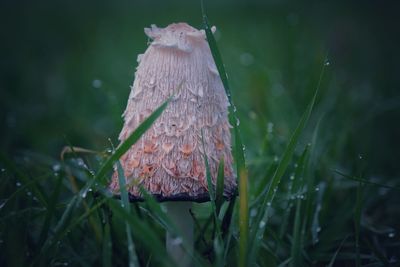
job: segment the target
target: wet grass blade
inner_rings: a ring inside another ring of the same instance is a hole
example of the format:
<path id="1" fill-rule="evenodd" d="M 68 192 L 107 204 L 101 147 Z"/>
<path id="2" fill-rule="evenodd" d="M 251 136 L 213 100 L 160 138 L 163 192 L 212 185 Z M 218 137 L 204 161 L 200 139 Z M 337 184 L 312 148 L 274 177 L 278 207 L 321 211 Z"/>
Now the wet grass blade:
<path id="1" fill-rule="evenodd" d="M 47 234 L 49 230 L 51 221 L 54 215 L 58 198 L 61 191 L 61 187 L 63 178 L 62 176 L 59 176 L 53 193 L 50 198 L 48 209 L 46 213 L 45 219 L 43 225 L 40 235 L 39 240 L 39 245 L 41 246 L 45 240 Z"/>
<path id="2" fill-rule="evenodd" d="M 127 211 L 125 212 L 130 213 L 130 206 L 128 193 L 126 187 L 126 179 L 124 173 L 124 171 L 120 162 L 121 161 L 117 161 L 117 165 L 118 177 L 120 191 L 121 201 L 122 206 Z M 128 246 L 129 262 L 129 267 L 139 266 L 138 260 L 135 249 L 135 246 L 132 239 L 132 232 L 130 224 L 126 221 L 126 230 Z"/>
<path id="3" fill-rule="evenodd" d="M 229 118 L 230 122 L 234 129 L 235 147 L 235 158 L 237 166 L 237 173 L 239 180 L 241 171 L 246 168 L 245 160 L 243 143 L 241 138 L 240 131 L 238 125 L 238 119 L 236 115 L 236 109 L 233 102 L 231 95 L 231 91 L 229 86 L 228 79 L 222 59 L 222 58 L 208 21 L 204 6 L 203 1 L 201 3 L 203 20 L 203 24 L 206 35 L 207 40 L 216 66 L 221 80 L 228 98 L 230 104 L 229 109 Z"/>
<path id="4" fill-rule="evenodd" d="M 43 179 L 47 179 L 52 176 L 51 173 L 40 176 L 33 179 L 27 183 L 23 185 L 17 190 L 12 193 L 1 205 L 1 207 L 0 211 L 4 211 L 8 205 L 8 204 L 12 202 L 12 200 L 19 196 L 32 186 L 33 184 L 38 182 L 38 181 Z"/>
<path id="5" fill-rule="evenodd" d="M 135 216 L 131 213 L 129 213 L 116 201 L 110 201 L 109 205 L 115 216 L 129 223 L 135 231 L 135 236 L 140 242 L 153 256 L 154 260 L 158 262 L 158 264 L 153 264 L 156 266 L 175 266 L 175 265 L 167 254 L 164 246 L 158 236 L 152 228 L 144 221 Z"/>
<path id="6" fill-rule="evenodd" d="M 219 163 L 218 170 L 217 180 L 216 193 L 216 211 L 217 215 L 219 215 L 221 207 L 223 203 L 224 199 L 223 192 L 224 194 L 224 160 L 225 159 L 221 158 Z"/>
<path id="7" fill-rule="evenodd" d="M 245 170 L 242 170 L 241 177 L 239 181 L 239 230 L 240 234 L 239 241 L 239 262 L 238 266 L 247 266 L 248 239 L 249 220 L 248 203 L 248 189 L 247 174 Z"/>
<path id="8" fill-rule="evenodd" d="M 10 160 L 4 155 L 0 152 L 0 161 L 3 162 L 4 166 L 9 170 L 15 173 L 18 178 L 22 183 L 23 185 L 27 185 L 32 193 L 44 207 L 48 207 L 48 197 L 44 192 L 43 188 L 36 182 L 30 184 L 31 180 L 32 179 L 25 174 Z"/>
<path id="9" fill-rule="evenodd" d="M 357 267 L 361 266 L 360 249 L 360 231 L 362 203 L 362 184 L 360 181 L 357 188 L 356 199 L 356 201 L 354 214 L 354 218 L 355 238 L 355 254 L 356 252 L 355 264 Z"/>
<path id="10" fill-rule="evenodd" d="M 338 170 L 334 170 L 334 172 L 348 179 L 360 182 L 361 183 L 376 186 L 385 188 L 390 189 L 396 190 L 400 190 L 400 187 L 396 186 L 390 186 L 374 182 L 372 182 L 368 180 L 354 176 L 353 176 L 346 174 L 343 173 Z"/>
<path id="11" fill-rule="evenodd" d="M 235 148 L 235 159 L 237 171 L 237 176 L 239 181 L 239 185 L 243 183 L 240 182 L 241 179 L 245 179 L 247 184 L 246 167 L 243 142 L 242 141 L 238 124 L 239 121 L 236 115 L 236 109 L 232 100 L 230 87 L 229 86 L 228 79 L 222 59 L 221 55 L 211 29 L 209 25 L 203 2 L 203 0 L 201 3 L 203 20 L 203 24 L 209 46 L 221 80 L 228 98 L 230 104 L 229 109 L 229 120 L 231 125 L 233 125 L 234 132 Z M 247 205 L 247 207 L 242 206 L 242 212 L 248 211 L 248 203 L 246 198 L 246 202 L 241 203 Z M 245 253 L 243 250 L 239 257 L 247 258 L 247 249 Z M 247 244 L 247 235 L 243 232 L 246 235 L 240 239 Z M 240 258 L 238 264 L 245 264 L 246 260 Z M 239 189 L 240 192 L 244 192 L 243 189 Z M 245 177 L 240 176 L 245 174 Z M 243 224 L 245 221 L 242 221 Z M 245 194 L 247 195 L 247 191 Z M 238 265 L 243 266 L 245 265 Z"/>
<path id="12" fill-rule="evenodd" d="M 202 142 L 204 153 L 204 158 L 206 170 L 206 175 L 208 190 L 211 202 L 212 213 L 214 218 L 214 229 L 216 232 L 216 236 L 214 237 L 213 244 L 214 251 L 216 255 L 216 266 L 222 266 L 223 263 L 222 260 L 224 250 L 222 238 L 221 233 L 220 221 L 217 213 L 216 202 L 216 195 L 214 190 L 214 186 L 212 183 L 212 178 L 209 165 L 208 158 L 206 154 L 203 132 L 202 133 Z"/>
<path id="13" fill-rule="evenodd" d="M 168 98 L 165 102 L 152 113 L 149 117 L 145 119 L 127 139 L 122 143 L 106 161 L 102 166 L 99 171 L 94 178 L 89 186 L 98 180 L 102 180 L 106 174 L 112 167 L 115 161 L 117 161 L 133 144 L 137 142 L 140 138 L 151 126 L 159 116 L 160 116 L 167 106 L 171 98 Z"/>
<path id="14" fill-rule="evenodd" d="M 263 238 L 265 230 L 265 224 L 267 223 L 269 214 L 269 209 L 271 205 L 275 195 L 276 190 L 273 190 L 278 187 L 282 177 L 286 171 L 289 164 L 293 155 L 299 139 L 310 117 L 317 98 L 320 86 L 325 68 L 325 63 L 322 68 L 322 69 L 317 87 L 311 100 L 301 118 L 297 126 L 290 139 L 288 146 L 287 146 L 275 172 L 270 185 L 259 210 L 259 215 L 255 221 L 253 229 L 255 229 L 251 236 L 251 248 L 250 265 L 254 264 L 262 238 Z"/>
<path id="15" fill-rule="evenodd" d="M 301 248 L 300 244 L 301 244 L 300 232 L 301 222 L 301 199 L 297 199 L 296 204 L 296 209 L 294 222 L 293 229 L 293 234 L 291 252 L 291 260 L 292 258 L 290 265 L 294 267 L 299 266 L 301 266 L 300 262 Z"/>

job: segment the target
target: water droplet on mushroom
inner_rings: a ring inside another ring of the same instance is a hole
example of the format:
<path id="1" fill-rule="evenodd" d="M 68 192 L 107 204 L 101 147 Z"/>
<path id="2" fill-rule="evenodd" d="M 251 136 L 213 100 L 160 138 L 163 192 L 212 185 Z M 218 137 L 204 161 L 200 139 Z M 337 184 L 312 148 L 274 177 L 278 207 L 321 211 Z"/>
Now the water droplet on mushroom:
<path id="1" fill-rule="evenodd" d="M 155 78 L 153 77 L 151 77 L 149 83 L 150 86 L 154 86 L 155 84 Z"/>

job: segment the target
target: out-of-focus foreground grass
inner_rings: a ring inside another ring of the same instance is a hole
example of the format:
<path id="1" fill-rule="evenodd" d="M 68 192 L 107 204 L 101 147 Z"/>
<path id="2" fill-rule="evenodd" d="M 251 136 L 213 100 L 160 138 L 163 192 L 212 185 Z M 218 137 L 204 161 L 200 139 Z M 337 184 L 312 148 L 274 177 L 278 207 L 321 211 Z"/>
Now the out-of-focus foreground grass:
<path id="1" fill-rule="evenodd" d="M 261 248 L 253 258 L 259 266 L 356 266 L 383 266 L 399 264 L 400 199 L 399 195 L 400 123 L 400 67 L 398 6 L 394 3 L 331 1 L 206 1 L 210 22 L 218 27 L 216 37 L 229 78 L 234 101 L 237 107 L 249 174 L 250 232 L 260 225 L 252 224 L 260 213 L 258 197 L 263 194 L 302 114 L 310 101 L 324 69 L 316 105 L 306 129 L 302 134 L 293 158 L 282 179 L 271 207 Z M 152 1 L 85 1 L 56 2 L 4 1 L 0 4 L 0 22 L 2 31 L 0 66 L 1 177 L 0 196 L 0 266 L 53 265 L 89 266 L 101 264 L 105 266 L 125 265 L 129 260 L 124 220 L 131 222 L 134 242 L 140 265 L 157 265 L 163 263 L 158 255 L 146 245 L 146 240 L 162 244 L 165 228 L 157 219 L 157 213 L 149 203 L 137 204 L 130 215 L 118 209 L 117 201 L 96 196 L 93 190 L 81 190 L 96 173 L 113 144 L 118 145 L 117 137 L 122 125 L 121 115 L 125 107 L 136 67 L 136 56 L 146 49 L 148 43 L 142 29 L 153 24 L 165 26 L 173 22 L 185 21 L 197 28 L 202 27 L 200 2 Z M 196 249 L 201 264 L 218 264 L 213 239 L 214 225 L 209 224 L 210 204 L 199 204 L 193 208 L 198 223 Z M 239 233 L 237 213 L 235 207 L 228 241 L 224 239 L 227 266 L 235 265 L 238 252 Z M 105 152 L 97 154 L 69 154 L 64 161 L 60 160 L 61 149 L 69 144 Z M 149 237 L 134 229 L 151 230 L 154 236 Z M 250 258 L 253 251 L 246 251 Z"/>

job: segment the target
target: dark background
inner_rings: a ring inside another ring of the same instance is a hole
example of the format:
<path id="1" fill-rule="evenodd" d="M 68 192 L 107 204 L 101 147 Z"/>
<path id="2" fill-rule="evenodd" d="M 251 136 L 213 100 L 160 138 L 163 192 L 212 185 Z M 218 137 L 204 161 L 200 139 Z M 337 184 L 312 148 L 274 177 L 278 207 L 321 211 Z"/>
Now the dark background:
<path id="1" fill-rule="evenodd" d="M 364 172 L 368 177 L 377 176 L 390 180 L 399 175 L 400 98 L 399 7 L 394 1 L 219 1 L 205 1 L 210 21 L 220 29 L 216 36 L 229 76 L 234 98 L 241 118 L 242 133 L 250 163 L 254 159 L 269 126 L 276 135 L 274 145 L 277 152 L 284 146 L 316 88 L 326 54 L 329 62 L 323 77 L 318 105 L 312 118 L 310 134 L 317 121 L 321 120 L 318 147 L 320 160 L 333 168 L 340 167 L 352 170 L 361 157 Z M 101 150 L 109 145 L 108 137 L 115 143 L 122 124 L 121 115 L 125 107 L 136 65 L 136 56 L 147 48 L 147 39 L 142 29 L 153 24 L 165 26 L 173 22 L 185 21 L 197 28 L 202 27 L 200 1 L 1 1 L 0 12 L 1 39 L 0 44 L 0 101 L 1 149 L 10 155 L 24 151 L 33 151 L 58 158 L 61 149 L 68 141 L 74 145 Z"/>

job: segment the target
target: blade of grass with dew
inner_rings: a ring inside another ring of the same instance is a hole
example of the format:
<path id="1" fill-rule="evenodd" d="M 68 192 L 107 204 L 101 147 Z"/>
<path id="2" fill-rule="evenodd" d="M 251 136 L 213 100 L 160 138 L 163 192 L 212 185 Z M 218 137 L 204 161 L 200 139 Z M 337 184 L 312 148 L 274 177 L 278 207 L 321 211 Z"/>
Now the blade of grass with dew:
<path id="1" fill-rule="evenodd" d="M 91 186 L 94 182 L 98 180 L 102 181 L 103 178 L 106 174 L 112 167 L 114 162 L 118 160 L 127 150 L 129 150 L 132 145 L 137 142 L 140 138 L 151 126 L 155 121 L 162 113 L 165 109 L 170 101 L 170 98 L 169 98 L 161 105 L 148 117 L 144 120 L 126 140 L 118 146 L 114 152 L 106 161 L 102 166 L 99 171 L 96 175 L 89 186 Z"/>
<path id="2" fill-rule="evenodd" d="M 77 203 L 78 197 L 76 194 L 75 196 L 70 199 L 65 210 L 64 211 L 53 232 L 56 233 L 52 236 L 48 236 L 41 249 L 41 253 L 38 254 L 37 257 L 32 260 L 31 266 L 35 266 L 38 261 L 43 260 L 43 256 L 47 255 L 47 250 L 54 244 L 53 240 L 55 237 L 55 235 L 61 231 L 69 221 L 74 208 Z M 44 263 L 40 264 L 38 265 L 44 265 L 42 264 Z"/>
<path id="3" fill-rule="evenodd" d="M 398 190 L 400 190 L 400 187 L 396 186 L 390 186 L 374 182 L 372 182 L 368 180 L 361 178 L 353 176 L 346 174 L 343 173 L 338 170 L 334 170 L 334 172 L 348 179 L 360 182 L 364 184 L 366 184 L 381 187 L 389 189 Z"/>
<path id="4" fill-rule="evenodd" d="M 238 119 L 236 115 L 236 109 L 232 100 L 230 88 L 228 83 L 228 79 L 222 59 L 216 41 L 214 37 L 211 29 L 209 25 L 207 16 L 205 10 L 203 1 L 201 1 L 201 6 L 203 19 L 203 23 L 206 35 L 207 40 L 221 80 L 227 95 L 230 104 L 229 109 L 229 120 L 234 129 L 235 147 L 235 159 L 237 170 L 237 176 L 240 184 L 240 180 L 242 179 L 241 174 L 245 173 L 246 168 L 243 143 L 241 139 L 240 131 L 238 125 Z M 241 210 L 241 214 L 244 214 L 248 208 L 248 204 L 246 201 L 245 205 L 240 206 L 245 210 Z M 244 235 L 240 240 L 243 244 L 247 244 L 247 235 Z M 239 254 L 239 257 L 243 257 L 247 259 L 247 251 L 243 254 Z M 239 259 L 239 263 L 243 263 L 247 260 Z M 238 266 L 244 266 L 243 264 Z"/>
<path id="5" fill-rule="evenodd" d="M 249 223 L 248 199 L 248 191 L 247 186 L 248 186 L 246 170 L 242 170 L 241 177 L 239 181 L 239 230 L 240 234 L 239 241 L 239 266 L 247 266 L 248 235 Z"/>
<path id="6" fill-rule="evenodd" d="M 256 189 L 255 196 L 255 198 L 250 205 L 252 207 L 257 206 L 259 202 L 263 199 L 263 197 L 266 193 L 268 189 L 268 184 L 270 181 L 270 179 L 273 175 L 278 165 L 279 164 L 274 161 L 270 166 L 264 176 L 259 183 Z"/>
<path id="7" fill-rule="evenodd" d="M 296 206 L 295 217 L 294 221 L 292 238 L 291 257 L 292 260 L 290 265 L 294 267 L 302 265 L 300 259 L 302 247 L 301 245 L 302 241 L 301 234 L 301 220 L 302 198 L 298 197 L 296 201 Z M 310 145 L 306 145 L 306 146 L 297 164 L 297 168 L 295 174 L 295 179 L 293 185 L 295 192 L 301 192 L 304 185 L 303 182 L 303 178 L 305 174 L 308 162 L 309 149 Z"/>
<path id="8" fill-rule="evenodd" d="M 223 245 L 219 218 L 217 214 L 216 207 L 216 202 L 214 189 L 214 185 L 212 184 L 212 180 L 208 158 L 206 152 L 204 140 L 203 131 L 201 133 L 203 150 L 204 152 L 204 159 L 206 170 L 206 176 L 209 196 L 210 196 L 212 212 L 214 217 L 214 228 L 216 231 L 216 236 L 213 241 L 213 245 L 214 251 L 216 255 L 216 264 L 217 266 L 221 266 L 222 262 L 222 254 L 224 250 L 225 249 L 220 247 L 223 246 Z"/>
<path id="9" fill-rule="evenodd" d="M 106 153 L 97 151 L 79 147 L 75 146 L 65 146 L 62 150 L 60 154 L 60 157 L 63 162 L 66 154 L 71 154 L 71 153 L 77 156 L 77 153 L 89 154 L 100 155 L 105 156 L 105 154 Z"/>
<path id="10" fill-rule="evenodd" d="M 19 196 L 21 193 L 25 193 L 26 191 L 26 189 L 31 188 L 32 184 L 36 183 L 43 179 L 49 179 L 47 178 L 51 177 L 51 173 L 47 173 L 47 174 L 40 176 L 37 177 L 33 179 L 29 182 L 23 185 L 17 190 L 12 193 L 2 204 L 0 210 L 0 211 L 4 211 L 8 205 L 8 204 L 12 202 L 12 200 Z"/>
<path id="11" fill-rule="evenodd" d="M 361 219 L 362 199 L 361 193 L 362 188 L 362 184 L 360 181 L 357 188 L 356 198 L 356 202 L 354 214 L 354 218 L 355 238 L 355 254 L 356 252 L 355 264 L 357 267 L 361 266 L 360 251 L 360 233 Z"/>
<path id="12" fill-rule="evenodd" d="M 30 183 L 31 179 L 27 176 L 21 171 L 19 169 L 14 163 L 1 153 L 0 154 L 0 161 L 2 161 L 6 169 L 7 169 L 15 173 L 17 177 L 21 180 L 24 185 L 28 184 L 30 186 L 28 186 L 30 190 L 33 194 L 44 207 L 48 207 L 48 197 L 42 187 L 37 183 Z"/>
<path id="13" fill-rule="evenodd" d="M 103 198 L 103 199 L 93 206 L 70 224 L 63 229 L 56 231 L 54 237 L 49 241 L 51 242 L 45 242 L 45 244 L 42 249 L 44 254 L 48 253 L 48 251 L 52 248 L 60 241 L 69 233 L 86 219 L 87 219 L 98 209 L 110 199 L 108 198 Z"/>
<path id="14" fill-rule="evenodd" d="M 216 193 L 215 199 L 216 205 L 216 214 L 219 216 L 222 204 L 223 204 L 224 198 L 223 194 L 224 192 L 224 158 L 221 158 L 219 163 L 218 170 L 217 180 Z"/>
<path id="15" fill-rule="evenodd" d="M 292 267 L 301 266 L 300 262 L 301 248 L 300 244 L 301 244 L 300 230 L 301 224 L 301 199 L 297 199 L 296 203 L 296 207 L 294 223 L 293 228 L 292 242 L 291 251 L 291 258 L 292 260 L 290 264 Z"/>
<path id="16" fill-rule="evenodd" d="M 241 170 L 246 168 L 243 143 L 241 138 L 240 131 L 238 125 L 238 119 L 236 115 L 236 108 L 232 100 L 230 88 L 228 83 L 228 79 L 222 59 L 221 55 L 211 29 L 209 25 L 207 16 L 204 7 L 203 0 L 201 3 L 202 8 L 203 24 L 206 35 L 207 40 L 221 80 L 228 98 L 229 104 L 229 119 L 232 126 L 233 124 L 235 139 L 235 158 L 237 166 L 237 174 L 239 178 Z"/>
<path id="17" fill-rule="evenodd" d="M 61 192 L 61 188 L 63 177 L 59 175 L 56 183 L 54 192 L 53 193 L 50 197 L 49 204 L 41 231 L 39 237 L 39 246 L 40 246 L 44 243 L 46 236 L 48 233 L 50 226 L 51 220 L 55 214 L 55 210 L 58 198 Z"/>
<path id="18" fill-rule="evenodd" d="M 306 233 L 310 223 L 311 219 L 313 215 L 312 208 L 312 203 L 314 202 L 315 192 L 319 190 L 319 186 L 314 189 L 315 172 L 314 165 L 315 167 L 316 155 L 315 149 L 317 146 L 317 137 L 318 137 L 322 121 L 324 117 L 323 113 L 318 120 L 312 135 L 309 155 L 308 158 L 309 164 L 308 162 L 309 169 L 308 174 L 306 177 L 306 184 L 307 188 L 306 197 L 306 201 L 304 205 L 304 209 L 302 226 L 301 235 L 302 240 L 301 241 L 301 246 L 304 247 L 306 246 Z"/>
<path id="19" fill-rule="evenodd" d="M 259 215 L 255 221 L 253 229 L 255 229 L 251 236 L 251 253 L 249 265 L 253 265 L 256 259 L 260 242 L 264 235 L 265 225 L 268 220 L 269 213 L 269 209 L 271 205 L 275 195 L 275 189 L 279 185 L 280 181 L 286 170 L 294 153 L 296 147 L 301 134 L 303 131 L 310 117 L 317 98 L 320 86 L 325 68 L 325 63 L 322 68 L 322 69 L 317 87 L 311 100 L 301 118 L 297 126 L 290 139 L 288 146 L 287 146 L 275 172 L 270 185 L 266 194 L 263 202 L 259 210 L 260 211 Z"/>
<path id="20" fill-rule="evenodd" d="M 126 221 L 135 229 L 135 233 L 141 233 L 134 236 L 141 242 L 141 244 L 147 248 L 149 252 L 153 255 L 154 259 L 159 263 L 153 265 L 157 266 L 170 266 L 172 267 L 176 265 L 169 257 L 163 244 L 155 232 L 145 221 L 141 220 L 132 214 L 127 212 L 117 201 L 110 201 L 109 205 L 114 215 L 122 220 Z"/>
<path id="21" fill-rule="evenodd" d="M 78 200 L 78 204 L 82 203 L 85 211 L 89 211 L 89 204 L 85 199 L 87 195 L 88 191 L 92 191 L 92 180 L 89 180 L 83 188 L 79 191 L 78 185 L 75 177 L 72 173 L 71 168 L 65 163 L 64 154 L 62 151 L 60 156 L 63 164 L 65 167 L 65 171 L 71 185 L 72 190 L 74 194 L 79 194 L 80 198 Z M 96 240 L 100 245 L 102 238 L 102 233 L 99 225 L 91 215 L 89 218 L 89 223 L 95 235 Z M 83 149 L 78 147 L 78 151 L 74 151 L 77 147 L 72 146 L 67 137 L 64 138 L 68 146 L 62 150 L 68 150 L 68 153 L 72 153 L 75 158 L 79 158 L 78 153 L 85 151 L 87 153 L 92 152 L 93 154 L 97 153 L 95 151 Z M 83 164 L 85 170 L 87 174 L 90 178 L 94 178 L 94 172 L 90 170 L 86 164 Z"/>
<path id="22" fill-rule="evenodd" d="M 119 185 L 120 190 L 121 202 L 122 207 L 129 213 L 130 213 L 130 206 L 128 194 L 126 187 L 126 180 L 122 166 L 119 160 L 118 160 L 116 164 L 117 164 L 117 168 Z M 128 246 L 129 260 L 129 267 L 139 266 L 138 260 L 135 249 L 135 246 L 132 239 L 132 232 L 130 224 L 126 221 L 126 230 Z"/>

